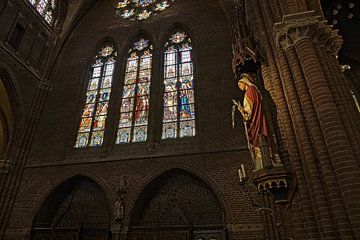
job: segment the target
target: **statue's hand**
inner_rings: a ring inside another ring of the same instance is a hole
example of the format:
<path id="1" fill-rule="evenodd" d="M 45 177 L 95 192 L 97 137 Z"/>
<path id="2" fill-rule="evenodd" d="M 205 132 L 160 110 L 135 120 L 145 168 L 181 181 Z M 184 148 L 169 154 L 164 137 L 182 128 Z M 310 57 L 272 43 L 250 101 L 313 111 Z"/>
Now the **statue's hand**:
<path id="1" fill-rule="evenodd" d="M 233 104 L 237 106 L 238 108 L 241 107 L 240 102 L 235 101 L 237 100 L 232 99 Z"/>
<path id="2" fill-rule="evenodd" d="M 239 106 L 238 109 L 242 115 L 245 121 L 249 120 L 249 115 L 242 106 Z"/>

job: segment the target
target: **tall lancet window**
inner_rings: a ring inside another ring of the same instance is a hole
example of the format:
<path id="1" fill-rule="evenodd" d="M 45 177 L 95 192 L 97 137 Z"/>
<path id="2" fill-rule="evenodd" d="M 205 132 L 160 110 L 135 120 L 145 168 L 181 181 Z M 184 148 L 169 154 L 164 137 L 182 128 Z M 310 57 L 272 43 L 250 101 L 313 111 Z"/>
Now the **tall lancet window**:
<path id="1" fill-rule="evenodd" d="M 53 25 L 54 21 L 54 16 L 56 5 L 56 0 L 28 0 L 34 7 L 38 13 L 42 16 L 49 25 Z"/>
<path id="2" fill-rule="evenodd" d="M 117 135 L 116 144 L 121 144 L 133 142 L 145 142 L 147 139 L 148 124 L 149 108 L 150 86 L 151 82 L 152 54 L 153 47 L 148 39 L 141 39 L 135 43 L 129 51 L 129 56 L 127 60 L 124 84 L 122 95 L 122 102 L 120 110 L 120 117 Z"/>
<path id="3" fill-rule="evenodd" d="M 162 139 L 171 139 L 176 138 L 191 137 L 195 136 L 195 121 L 194 98 L 194 83 L 191 39 L 183 32 L 175 32 L 166 44 L 164 59 L 164 84 L 165 88 L 164 93 L 164 109 L 163 118 Z"/>
<path id="4" fill-rule="evenodd" d="M 77 148 L 101 146 L 103 143 L 105 127 L 112 85 L 115 60 L 117 53 L 113 46 L 109 45 L 100 50 L 94 60 L 91 70 L 90 79 L 87 87 L 85 107 L 84 108 L 78 133 L 77 140 L 75 146 Z"/>

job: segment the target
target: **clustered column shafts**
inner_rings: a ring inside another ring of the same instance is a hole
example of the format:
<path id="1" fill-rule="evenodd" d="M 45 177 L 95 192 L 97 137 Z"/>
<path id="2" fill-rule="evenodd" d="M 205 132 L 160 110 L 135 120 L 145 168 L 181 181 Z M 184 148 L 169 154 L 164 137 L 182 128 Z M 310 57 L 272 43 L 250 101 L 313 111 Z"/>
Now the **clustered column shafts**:
<path id="1" fill-rule="evenodd" d="M 340 116 L 344 125 L 354 153 L 356 157 L 356 159 L 360 159 L 360 132 L 359 121 L 356 121 L 359 118 L 359 113 L 352 98 L 350 90 L 351 90 L 350 83 L 345 77 L 339 70 L 339 64 L 335 57 L 331 55 L 329 51 L 325 48 L 324 44 L 320 44 L 316 47 L 317 53 L 321 62 L 321 66 L 324 68 L 324 72 L 326 76 L 328 84 L 333 96 L 334 96 L 335 102 L 339 110 Z M 349 119 L 354 119 L 355 121 L 352 121 Z"/>
<path id="2" fill-rule="evenodd" d="M 323 238 L 330 239 L 337 239 L 336 233 L 334 230 L 329 208 L 325 196 L 324 190 L 319 171 L 315 171 L 318 167 L 316 163 L 316 157 L 313 151 L 311 139 L 307 130 L 306 123 L 299 99 L 295 88 L 293 82 L 288 62 L 284 53 L 278 46 L 274 46 L 274 52 L 278 64 L 279 70 L 283 85 L 285 96 L 292 118 L 292 123 L 294 128 L 299 149 L 301 149 L 302 156 L 304 160 L 303 167 L 306 170 L 305 175 L 308 180 L 307 182 L 307 186 L 310 190 L 310 198 L 313 202 L 313 211 L 319 221 L 317 221 L 319 230 Z M 263 11 L 269 26 L 273 25 L 270 6 L 264 0 Z"/>
<path id="3" fill-rule="evenodd" d="M 355 157 L 350 146 L 345 129 L 343 125 L 329 88 L 317 57 L 316 52 L 312 43 L 312 38 L 305 37 L 295 42 L 295 46 L 308 86 L 320 124 L 327 147 L 334 166 L 340 188 L 342 191 L 349 215 L 350 221 L 354 227 L 355 235 L 360 239 L 360 232 L 356 233 L 356 228 L 360 228 L 360 204 L 357 202 L 360 197 L 360 172 L 357 165 Z"/>
<path id="4" fill-rule="evenodd" d="M 271 120 L 279 122 L 277 123 L 279 124 L 274 124 L 275 134 L 277 139 L 278 139 L 277 143 L 278 151 L 280 155 L 284 159 L 288 159 L 290 158 L 286 141 L 285 129 L 283 128 L 283 124 L 281 124 L 281 118 L 276 119 L 276 109 L 270 109 L 272 110 L 271 114 L 273 115 Z M 270 68 L 266 66 L 262 66 L 261 69 L 261 73 L 264 83 L 264 87 L 269 91 L 271 96 L 275 96 L 276 94 L 272 84 L 271 85 L 272 80 Z M 290 161 L 284 161 L 284 164 L 289 170 L 290 166 Z"/>
<path id="5" fill-rule="evenodd" d="M 359 199 L 360 189 L 359 168 L 356 162 L 355 152 L 348 141 L 356 140 L 356 133 L 351 137 L 349 132 L 354 125 L 350 123 L 343 123 L 346 119 L 351 121 L 351 110 L 346 107 L 340 111 L 341 106 L 347 104 L 343 95 L 346 89 L 337 88 L 336 83 L 344 79 L 340 71 L 339 65 L 331 65 L 325 61 L 333 63 L 334 58 L 329 55 L 337 51 L 341 42 L 337 34 L 321 21 L 319 16 L 313 16 L 313 11 L 285 17 L 283 22 L 275 25 L 276 42 L 282 44 L 291 67 L 292 74 L 297 91 L 305 117 L 305 125 L 313 143 L 314 161 L 319 168 L 313 167 L 309 171 L 320 171 L 323 180 L 324 198 L 329 204 L 335 230 L 339 235 L 339 239 L 350 239 L 359 238 L 359 203 L 353 199 Z M 326 51 L 316 44 L 318 40 L 325 41 L 327 46 L 331 46 L 332 52 Z M 330 216 L 322 215 L 325 220 Z M 295 93 L 289 92 L 290 96 Z"/>
<path id="6" fill-rule="evenodd" d="M 262 44 L 271 73 L 271 83 L 276 92 L 276 96 L 273 96 L 279 111 L 279 117 L 284 125 L 289 151 L 291 155 L 292 165 L 297 177 L 299 192 L 299 197 L 301 202 L 303 219 L 302 222 L 306 230 L 302 232 L 302 227 L 300 223 L 295 226 L 298 227 L 295 231 L 298 235 L 296 236 L 300 238 L 306 235 L 310 239 L 319 239 L 319 233 L 315 219 L 308 189 L 301 160 L 300 153 L 297 144 L 296 137 L 291 118 L 287 105 L 275 58 L 270 38 L 269 29 L 266 28 L 264 17 L 261 12 L 261 9 L 259 1 L 249 1 L 250 8 L 254 11 L 254 16 L 258 24 L 260 36 L 258 37 Z"/>
<path id="7" fill-rule="evenodd" d="M 274 18 L 279 20 L 279 9 L 276 3 L 280 3 L 283 12 L 288 13 L 288 4 L 293 3 L 281 1 L 271 4 L 267 1 L 251 1 L 248 5 L 256 18 L 258 30 L 256 32 L 258 41 L 266 56 L 268 67 L 261 67 L 266 89 L 272 88 L 271 93 L 278 109 L 279 119 L 286 127 L 286 136 L 293 167 L 299 182 L 299 192 L 302 199 L 304 219 L 306 228 L 306 233 L 310 239 L 316 239 L 320 237 L 326 239 L 351 239 L 358 237 L 359 215 L 359 204 L 350 199 L 350 192 L 359 199 L 359 177 L 349 179 L 354 174 L 359 176 L 359 166 L 357 162 L 359 138 L 355 114 L 351 106 L 347 106 L 350 101 L 350 96 L 347 92 L 346 85 L 336 88 L 336 85 L 345 80 L 335 60 L 328 52 L 313 45 L 314 30 L 312 24 L 319 21 L 320 16 L 307 23 L 310 25 L 298 29 L 292 33 L 297 42 L 284 52 L 277 47 L 278 39 L 272 39 L 271 35 Z M 339 41 L 332 32 L 330 43 L 332 50 L 338 50 Z M 308 206 L 304 200 L 301 187 L 306 185 L 307 181 L 311 190 L 306 197 Z M 318 12 L 320 11 L 319 3 L 312 1 L 306 1 L 306 5 L 311 6 Z M 306 10 L 305 1 L 300 1 L 297 6 L 299 10 Z M 315 224 L 312 208 L 316 214 L 318 221 L 322 225 L 307 224 L 311 222 Z M 291 26 L 294 22 L 284 23 L 285 28 Z M 323 31 L 328 25 L 316 26 Z M 301 235 L 301 231 L 295 230 L 297 238 Z M 350 141 L 356 142 L 352 148 L 350 145 Z M 347 123 L 343 123 L 346 119 L 354 121 Z M 313 217 L 307 219 L 306 214 Z M 306 34 L 312 34 L 310 39 Z M 331 85 L 330 90 L 327 81 Z M 339 111 L 342 105 L 346 105 Z M 298 162 L 297 157 L 301 157 Z M 318 61 L 322 58 L 322 62 Z"/>
<path id="8" fill-rule="evenodd" d="M 12 173 L 8 175 L 3 176 L 0 181 L 0 185 L 3 190 L 0 196 L 0 239 L 4 235 L 11 214 L 15 199 L 19 189 L 23 174 L 26 161 L 30 152 L 32 141 L 34 137 L 35 131 L 37 127 L 44 103 L 50 89 L 47 84 L 40 83 L 40 85 L 35 95 L 34 100 L 32 104 L 31 110 L 26 126 L 27 126 L 21 140 L 21 146 L 15 154 L 16 164 Z"/>
<path id="9" fill-rule="evenodd" d="M 285 94 L 291 114 L 294 128 L 295 129 L 297 141 L 299 148 L 303 154 L 303 167 L 305 170 L 305 174 L 307 177 L 307 185 L 310 190 L 310 197 L 313 202 L 313 210 L 317 217 L 318 221 L 318 229 L 321 229 L 323 238 L 328 239 L 337 239 L 336 233 L 334 230 L 329 210 L 324 191 L 323 186 L 316 162 L 317 162 L 317 157 L 313 150 L 313 145 L 308 132 L 304 115 L 296 89 L 293 83 L 294 81 L 289 68 L 287 59 L 284 53 L 278 48 L 276 48 L 277 57 L 280 69 L 283 74 L 283 85 Z"/>
<path id="10" fill-rule="evenodd" d="M 318 162 L 321 171 L 324 184 L 323 187 L 329 197 L 332 214 L 337 227 L 335 230 L 337 231 L 341 239 L 352 239 L 351 229 L 346 215 L 346 211 L 338 188 L 334 171 L 331 165 L 330 158 L 326 146 L 326 144 L 323 139 L 322 134 L 315 110 L 313 106 L 312 100 L 307 88 L 306 81 L 303 75 L 299 60 L 298 60 L 294 45 L 291 44 L 284 46 L 286 54 L 290 64 L 294 78 L 294 82 L 306 120 L 304 122 L 308 127 L 307 131 L 309 132 L 316 156 L 314 160 Z"/>

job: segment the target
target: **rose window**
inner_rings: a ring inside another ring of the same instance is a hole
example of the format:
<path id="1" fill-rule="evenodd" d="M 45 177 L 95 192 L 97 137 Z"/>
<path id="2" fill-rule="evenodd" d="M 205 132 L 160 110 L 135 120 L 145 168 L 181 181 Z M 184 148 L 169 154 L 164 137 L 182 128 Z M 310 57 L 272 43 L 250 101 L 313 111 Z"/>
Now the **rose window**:
<path id="1" fill-rule="evenodd" d="M 161 12 L 169 7 L 173 4 L 174 0 L 117 0 L 115 4 L 115 8 L 116 14 L 126 19 L 135 20 L 143 20 L 148 18 L 153 15 L 155 15 Z"/>

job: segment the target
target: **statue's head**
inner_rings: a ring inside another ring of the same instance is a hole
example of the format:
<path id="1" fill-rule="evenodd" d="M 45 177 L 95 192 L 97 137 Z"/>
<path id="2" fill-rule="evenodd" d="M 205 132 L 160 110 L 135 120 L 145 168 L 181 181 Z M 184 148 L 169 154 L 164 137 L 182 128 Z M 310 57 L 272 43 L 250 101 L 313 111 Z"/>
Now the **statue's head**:
<path id="1" fill-rule="evenodd" d="M 238 86 L 240 90 L 245 91 L 246 91 L 249 86 L 254 84 L 252 83 L 253 79 L 249 74 L 245 73 L 244 73 L 240 75 L 240 79 L 238 81 Z"/>

